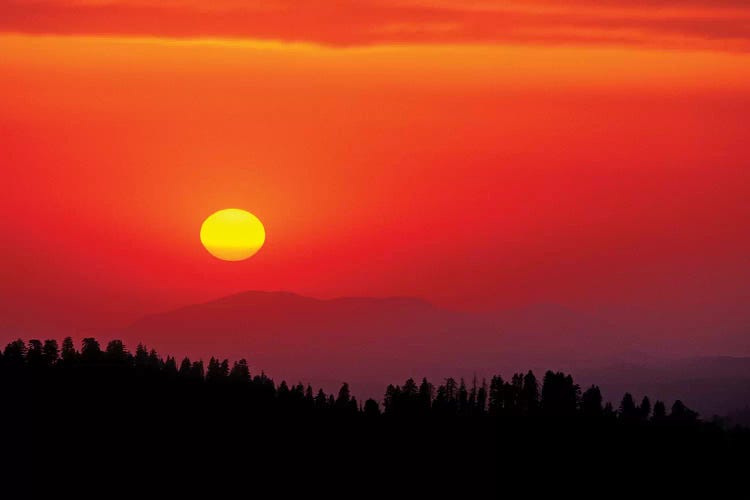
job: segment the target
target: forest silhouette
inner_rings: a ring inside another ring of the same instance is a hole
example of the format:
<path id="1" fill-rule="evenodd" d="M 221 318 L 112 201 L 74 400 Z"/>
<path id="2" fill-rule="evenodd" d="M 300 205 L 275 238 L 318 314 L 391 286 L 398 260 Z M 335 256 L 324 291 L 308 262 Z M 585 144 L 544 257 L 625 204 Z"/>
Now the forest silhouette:
<path id="1" fill-rule="evenodd" d="M 161 358 L 156 351 L 139 344 L 131 354 L 121 340 L 111 340 L 103 350 L 95 338 L 83 338 L 80 350 L 76 349 L 71 337 L 66 337 L 59 347 L 56 340 L 31 340 L 27 343 L 20 339 L 7 344 L 0 357 L 0 370 L 4 392 L 22 397 L 34 393 L 35 400 L 41 392 L 49 392 L 48 398 L 60 398 L 56 403 L 74 402 L 85 405 L 87 400 L 114 403 L 125 393 L 147 396 L 188 396 L 198 401 L 204 398 L 227 398 L 240 407 L 257 412 L 288 415 L 317 413 L 323 415 L 377 417 L 381 415 L 397 417 L 456 416 L 476 417 L 495 416 L 565 418 L 594 418 L 627 424 L 698 426 L 703 424 L 696 414 L 677 399 L 668 413 L 664 402 L 656 401 L 653 405 L 646 395 L 638 405 L 630 393 L 625 393 L 617 409 L 610 403 L 605 404 L 599 387 L 594 385 L 582 391 L 569 374 L 547 371 L 540 382 L 532 371 L 514 374 L 507 381 L 500 375 L 482 381 L 448 378 L 437 387 L 424 377 L 419 384 L 411 377 L 401 385 L 387 385 L 382 403 L 370 398 L 360 403 L 352 394 L 348 383 L 343 382 L 337 393 L 327 393 L 310 385 L 277 383 L 263 372 L 252 375 L 246 358 L 231 363 L 211 356 L 206 365 L 202 360 L 191 361 L 187 356 L 178 362 L 174 357 Z"/>
<path id="2" fill-rule="evenodd" d="M 499 467 L 522 467 L 523 461 L 548 456 L 558 460 L 578 454 L 593 465 L 606 458 L 636 456 L 639 464 L 656 463 L 669 457 L 720 460 L 750 451 L 750 436 L 745 428 L 726 428 L 716 421 L 705 421 L 677 399 L 670 407 L 644 396 L 639 403 L 627 392 L 617 407 L 605 402 L 597 385 L 582 390 L 569 374 L 547 371 L 540 380 L 532 371 L 484 380 L 445 379 L 438 386 L 425 379 L 409 379 L 399 385 L 387 385 L 382 401 L 356 399 L 345 381 L 335 394 L 300 383 L 277 382 L 262 372 L 253 374 L 246 359 L 231 362 L 212 357 L 207 361 L 160 356 L 140 343 L 132 354 L 120 340 L 112 340 L 103 349 L 95 338 L 84 338 L 78 350 L 69 336 L 60 345 L 54 340 L 17 340 L 8 344 L 0 356 L 0 389 L 5 411 L 6 443 L 22 445 L 29 460 L 57 460 L 45 450 L 63 448 L 69 456 L 83 456 L 93 468 L 101 458 L 159 468 L 167 446 L 171 462 L 195 459 L 197 453 L 242 456 L 240 460 L 279 463 L 294 457 L 295 463 L 313 466 L 332 459 L 337 467 L 385 462 L 395 467 L 441 467 L 490 474 Z M 37 429 L 29 442 L 27 434 L 6 432 L 12 419 Z M 49 429 L 66 429 L 67 441 L 53 437 Z M 148 447 L 147 442 L 161 443 L 158 448 Z"/>

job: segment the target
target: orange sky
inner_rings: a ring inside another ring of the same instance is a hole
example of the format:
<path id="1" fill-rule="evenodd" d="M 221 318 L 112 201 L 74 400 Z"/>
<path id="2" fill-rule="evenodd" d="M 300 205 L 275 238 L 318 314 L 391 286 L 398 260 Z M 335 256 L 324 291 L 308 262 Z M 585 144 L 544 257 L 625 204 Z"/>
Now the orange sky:
<path id="1" fill-rule="evenodd" d="M 455 308 L 492 309 L 546 301 L 588 308 L 620 305 L 662 308 L 675 314 L 730 303 L 742 309 L 749 305 L 750 181 L 747 115 L 750 110 L 750 9 L 744 1 L 453 1 L 279 2 L 115 0 L 4 1 L 0 6 L 0 158 L 4 176 L 0 289 L 5 337 L 43 325 L 62 330 L 124 323 L 144 313 L 248 289 L 285 289 L 313 295 L 416 295 Z M 199 245 L 198 232 L 203 218 L 217 209 L 234 206 L 248 209 L 263 219 L 268 235 L 266 246 L 253 259 L 237 264 L 216 261 Z"/>

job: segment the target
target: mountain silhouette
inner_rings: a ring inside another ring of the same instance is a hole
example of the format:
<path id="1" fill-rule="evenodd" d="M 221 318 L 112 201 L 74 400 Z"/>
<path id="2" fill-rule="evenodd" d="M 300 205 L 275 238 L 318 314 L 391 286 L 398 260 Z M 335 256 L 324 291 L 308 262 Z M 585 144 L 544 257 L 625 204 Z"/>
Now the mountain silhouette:
<path id="1" fill-rule="evenodd" d="M 420 359 L 431 356 L 442 362 L 454 357 L 462 363 L 484 357 L 495 359 L 500 355 L 540 356 L 546 353 L 558 353 L 574 341 L 576 349 L 565 349 L 572 359 L 585 358 L 593 353 L 612 350 L 612 328 L 605 323 L 559 306 L 549 305 L 532 306 L 494 314 L 457 312 L 438 307 L 422 299 L 407 297 L 372 298 L 354 297 L 318 299 L 287 292 L 249 291 L 145 317 L 124 330 L 128 341 L 145 341 L 192 354 L 250 348 L 249 354 L 260 356 L 283 349 L 287 353 L 304 353 L 306 359 L 340 350 L 348 352 L 353 348 L 368 356 L 377 353 L 396 358 L 408 357 L 413 354 Z"/>
<path id="2" fill-rule="evenodd" d="M 209 355 L 247 359 L 253 372 L 263 371 L 294 382 L 301 381 L 333 390 L 346 379 L 358 395 L 380 399 L 383 385 L 410 377 L 440 379 L 451 376 L 484 377 L 498 372 L 511 373 L 530 367 L 540 372 L 547 369 L 563 369 L 601 384 L 606 397 L 618 397 L 633 380 L 642 381 L 636 388 L 667 400 L 681 397 L 704 414 L 731 412 L 723 403 L 746 401 L 742 384 L 750 379 L 750 361 L 732 361 L 734 389 L 724 384 L 728 377 L 717 367 L 726 366 L 727 360 L 711 358 L 671 362 L 638 354 L 625 340 L 625 333 L 605 321 L 551 303 L 488 314 L 450 311 L 417 298 L 402 297 L 376 298 L 359 297 L 318 299 L 287 292 L 249 291 L 145 317 L 114 335 L 132 346 L 142 342 L 158 351 L 194 358 Z"/>
<path id="3" fill-rule="evenodd" d="M 120 332 L 129 343 L 146 342 L 157 349 L 193 356 L 215 353 L 219 356 L 246 356 L 254 368 L 281 374 L 292 380 L 313 377 L 325 382 L 338 384 L 342 379 L 361 380 L 373 376 L 403 376 L 405 367 L 423 369 L 438 365 L 447 372 L 454 366 L 478 350 L 478 343 L 492 326 L 489 322 L 468 314 L 444 310 L 418 299 L 400 297 L 388 298 L 343 298 L 322 300 L 285 292 L 245 292 L 216 300 L 146 317 Z"/>

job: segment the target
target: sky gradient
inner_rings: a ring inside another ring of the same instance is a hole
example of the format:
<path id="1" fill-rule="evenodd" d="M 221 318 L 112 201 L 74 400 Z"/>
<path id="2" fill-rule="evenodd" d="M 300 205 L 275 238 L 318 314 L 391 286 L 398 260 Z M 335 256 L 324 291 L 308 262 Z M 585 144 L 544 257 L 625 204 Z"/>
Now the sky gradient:
<path id="1" fill-rule="evenodd" d="M 2 338 L 40 331 L 77 332 L 125 324 L 147 313 L 245 290 L 289 290 L 318 297 L 415 295 L 453 309 L 496 310 L 546 302 L 597 311 L 637 311 L 660 337 L 669 341 L 717 336 L 709 320 L 731 318 L 729 328 L 746 329 L 750 299 L 750 172 L 748 117 L 750 107 L 750 9 L 745 1 L 592 1 L 465 2 L 452 1 L 280 2 L 113 0 L 3 1 L 0 8 L 0 153 L 5 190 L 0 198 Z M 216 261 L 202 248 L 198 236 L 204 217 L 229 206 L 247 209 L 264 221 L 267 243 L 255 257 L 240 263 Z M 716 341 L 714 351 L 731 351 L 731 345 Z"/>

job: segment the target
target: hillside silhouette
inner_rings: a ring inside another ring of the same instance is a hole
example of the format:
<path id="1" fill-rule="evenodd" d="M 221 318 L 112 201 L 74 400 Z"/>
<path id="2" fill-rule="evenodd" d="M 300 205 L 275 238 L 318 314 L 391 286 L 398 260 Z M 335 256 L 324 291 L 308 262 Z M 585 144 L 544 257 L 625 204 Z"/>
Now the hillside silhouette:
<path id="1" fill-rule="evenodd" d="M 225 467 L 230 459 L 254 468 L 291 461 L 303 467 L 353 468 L 363 472 L 392 466 L 424 471 L 446 466 L 454 473 L 491 474 L 500 467 L 517 467 L 543 456 L 579 456 L 575 464 L 597 465 L 601 458 L 615 451 L 619 457 L 640 456 L 638 465 L 654 464 L 667 458 L 734 464 L 733 457 L 750 451 L 750 435 L 746 429 L 732 428 L 719 421 L 706 421 L 679 400 L 669 406 L 647 397 L 636 399 L 628 392 L 615 402 L 605 402 L 598 386 L 580 387 L 568 373 L 549 371 L 538 377 L 533 371 L 494 376 L 489 379 L 410 380 L 383 388 L 383 398 L 359 400 L 345 381 L 334 393 L 300 383 L 275 380 L 266 374 L 251 371 L 248 360 L 166 358 L 140 344 L 132 352 L 118 339 L 103 346 L 94 338 L 85 338 L 78 347 L 69 336 L 59 344 L 55 339 L 9 342 L 0 356 L 0 389 L 4 410 L 2 417 L 4 428 L 63 429 L 62 441 L 47 432 L 6 432 L 6 451 L 18 445 L 18 456 L 7 452 L 5 458 L 42 461 L 81 460 L 88 469 L 114 463 L 119 467 L 160 468 L 165 457 L 181 467 L 197 466 L 190 457 L 217 454 L 228 458 L 200 466 Z M 481 491 L 493 490 L 496 485 L 483 480 L 475 486 Z M 160 443 L 156 449 L 148 442 Z"/>

